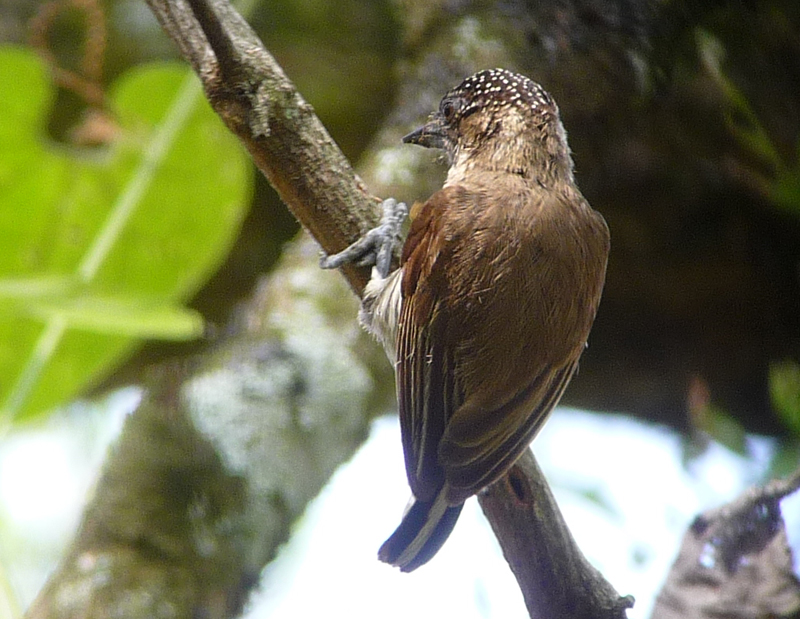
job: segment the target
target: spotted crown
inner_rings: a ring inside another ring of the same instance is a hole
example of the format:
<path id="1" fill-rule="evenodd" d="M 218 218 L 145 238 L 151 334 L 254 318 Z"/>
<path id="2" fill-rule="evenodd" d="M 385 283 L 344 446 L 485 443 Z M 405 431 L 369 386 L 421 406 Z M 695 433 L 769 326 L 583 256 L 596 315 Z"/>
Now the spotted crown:
<path id="1" fill-rule="evenodd" d="M 469 108 L 478 107 L 484 108 L 514 106 L 532 111 L 554 110 L 555 105 L 549 94 L 537 83 L 522 75 L 500 68 L 480 71 L 467 78 L 458 86 L 449 92 L 446 97 L 463 97 L 469 101 Z M 462 117 L 468 110 L 463 110 Z"/>

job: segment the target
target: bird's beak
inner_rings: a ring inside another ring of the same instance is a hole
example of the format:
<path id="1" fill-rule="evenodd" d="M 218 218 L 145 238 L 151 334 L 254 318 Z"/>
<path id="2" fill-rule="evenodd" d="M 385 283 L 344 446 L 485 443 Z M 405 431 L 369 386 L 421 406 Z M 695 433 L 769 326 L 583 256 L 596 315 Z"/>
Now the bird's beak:
<path id="1" fill-rule="evenodd" d="M 405 143 L 416 144 L 428 148 L 433 148 L 446 149 L 446 143 L 445 128 L 438 115 L 434 115 L 428 123 L 416 130 L 403 137 L 402 140 Z"/>

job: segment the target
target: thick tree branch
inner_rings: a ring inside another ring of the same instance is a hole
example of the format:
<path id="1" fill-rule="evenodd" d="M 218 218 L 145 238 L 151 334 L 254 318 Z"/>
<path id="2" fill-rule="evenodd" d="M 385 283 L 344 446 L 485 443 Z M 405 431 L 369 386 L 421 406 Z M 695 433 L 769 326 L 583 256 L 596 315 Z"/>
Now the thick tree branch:
<path id="1" fill-rule="evenodd" d="M 243 19 L 223 0 L 148 0 L 148 4 L 201 78 L 209 100 L 232 131 L 241 138 L 260 168 L 298 219 L 328 252 L 336 252 L 355 240 L 377 221 L 374 205 L 362 184 L 307 104 Z M 619 597 L 597 571 L 589 565 L 573 541 L 542 475 L 530 454 L 508 476 L 492 487 L 480 500 L 524 593 L 532 617 L 623 617 L 632 600 Z M 364 272 L 353 270 L 344 272 L 353 289 L 360 293 L 366 280 Z"/>
<path id="2" fill-rule="evenodd" d="M 368 374 L 363 355 L 367 334 L 355 338 L 352 317 L 357 308 L 343 281 L 309 265 L 310 243 L 295 243 L 287 247 L 277 268 L 266 278 L 243 307 L 241 332 L 220 339 L 214 348 L 193 359 L 153 367 L 140 381 L 146 387 L 141 404 L 126 419 L 123 430 L 106 456 L 101 475 L 85 508 L 78 531 L 25 616 L 30 619 L 103 619 L 113 617 L 197 617 L 223 619 L 238 616 L 262 570 L 288 538 L 292 526 L 338 467 L 348 460 L 367 437 L 371 416 L 386 409 L 370 403 L 378 389 Z"/>

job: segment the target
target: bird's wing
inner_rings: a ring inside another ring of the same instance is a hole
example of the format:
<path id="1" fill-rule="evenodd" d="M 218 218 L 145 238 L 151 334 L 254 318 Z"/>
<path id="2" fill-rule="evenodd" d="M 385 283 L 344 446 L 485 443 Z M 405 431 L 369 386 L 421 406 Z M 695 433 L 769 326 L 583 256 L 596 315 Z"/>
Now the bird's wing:
<path id="1" fill-rule="evenodd" d="M 448 488 L 448 498 L 451 503 L 462 501 L 498 479 L 519 457 L 528 446 L 560 399 L 577 367 L 578 361 L 577 357 L 562 366 L 549 368 L 535 377 L 527 386 L 506 401 L 497 401 L 496 406 L 486 406 L 465 402 L 454 414 L 441 441 L 439 451 L 440 465 L 444 467 Z"/>
<path id="2" fill-rule="evenodd" d="M 441 218 L 434 216 L 449 204 L 452 192 L 444 188 L 430 197 L 413 220 L 403 250 L 402 305 L 398 327 L 396 369 L 398 402 L 407 475 L 413 494 L 421 501 L 431 500 L 444 484 L 444 472 L 438 461 L 438 447 L 448 418 L 461 402 L 461 393 L 455 382 L 454 359 L 444 337 L 448 331 L 448 313 L 442 311 L 442 300 L 448 297 L 448 282 L 440 266 L 447 262 L 449 247 L 442 245 Z"/>
<path id="3" fill-rule="evenodd" d="M 399 406 L 407 473 L 412 490 L 420 500 L 429 500 L 447 483 L 449 504 L 456 504 L 497 479 L 523 452 L 560 398 L 575 371 L 592 319 L 597 299 L 574 299 L 574 269 L 558 255 L 565 240 L 560 233 L 546 238 L 531 232 L 520 242 L 503 231 L 519 222 L 504 215 L 504 209 L 492 209 L 489 197 L 453 185 L 438 192 L 427 201 L 412 225 L 403 253 L 402 305 L 397 337 L 398 349 L 396 365 Z M 577 328 L 554 334 L 553 312 L 569 301 Z M 534 219 L 522 225 L 538 225 Z M 569 341 L 559 341 L 564 334 Z"/>

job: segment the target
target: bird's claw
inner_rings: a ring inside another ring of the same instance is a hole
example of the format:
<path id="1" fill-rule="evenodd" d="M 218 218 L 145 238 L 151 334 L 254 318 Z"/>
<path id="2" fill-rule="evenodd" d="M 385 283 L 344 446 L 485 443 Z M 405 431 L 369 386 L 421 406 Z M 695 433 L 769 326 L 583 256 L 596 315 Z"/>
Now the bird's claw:
<path id="1" fill-rule="evenodd" d="M 382 206 L 382 216 L 378 226 L 370 230 L 362 237 L 341 252 L 331 255 L 323 253 L 320 259 L 320 266 L 324 269 L 338 268 L 345 264 L 353 263 L 359 266 L 375 266 L 380 276 L 384 278 L 388 276 L 395 247 L 400 241 L 400 233 L 402 225 L 408 213 L 406 205 L 390 198 L 383 201 Z"/>

